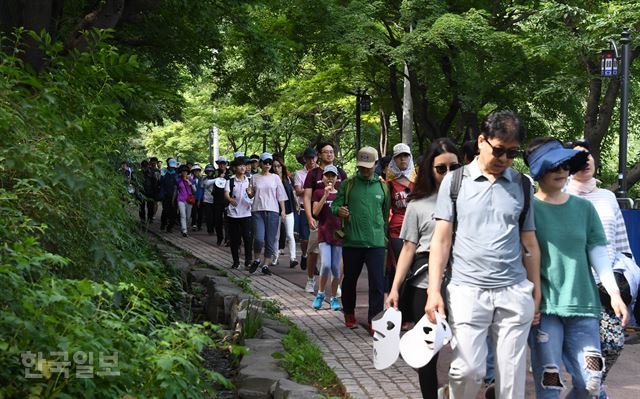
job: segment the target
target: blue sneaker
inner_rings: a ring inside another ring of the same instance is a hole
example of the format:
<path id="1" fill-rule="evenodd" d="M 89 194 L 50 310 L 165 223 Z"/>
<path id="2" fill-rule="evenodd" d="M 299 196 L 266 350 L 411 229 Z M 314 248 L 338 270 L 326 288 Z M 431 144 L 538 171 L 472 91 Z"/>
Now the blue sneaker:
<path id="1" fill-rule="evenodd" d="M 330 306 L 332 310 L 337 311 L 341 310 L 341 306 L 339 301 L 337 297 L 332 297 L 330 300 Z"/>
<path id="2" fill-rule="evenodd" d="M 324 293 L 319 292 L 313 302 L 313 308 L 316 309 L 321 309 L 323 301 L 324 301 L 325 295 Z"/>

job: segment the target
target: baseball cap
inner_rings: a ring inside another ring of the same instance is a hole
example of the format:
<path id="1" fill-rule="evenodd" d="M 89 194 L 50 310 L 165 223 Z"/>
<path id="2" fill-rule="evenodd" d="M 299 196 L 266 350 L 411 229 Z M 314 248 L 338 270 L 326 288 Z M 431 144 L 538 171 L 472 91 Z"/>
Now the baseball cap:
<path id="1" fill-rule="evenodd" d="M 260 161 L 271 160 L 273 159 L 273 157 L 271 153 L 265 152 L 260 155 Z"/>
<path id="2" fill-rule="evenodd" d="M 367 146 L 362 148 L 358 151 L 357 158 L 357 166 L 368 168 L 374 168 L 375 163 L 378 159 L 378 154 L 376 149 L 372 147 Z"/>
<path id="3" fill-rule="evenodd" d="M 211 164 L 207 164 L 205 167 L 205 172 L 211 171 L 215 171 L 215 167 Z"/>
<path id="4" fill-rule="evenodd" d="M 329 173 L 332 173 L 336 175 L 336 176 L 338 175 L 338 171 L 335 165 L 328 165 L 324 167 L 323 171 L 323 175 L 325 175 Z"/>
<path id="5" fill-rule="evenodd" d="M 250 157 L 250 162 L 251 162 L 257 161 L 256 162 L 261 158 L 256 154 L 252 154 Z"/>
<path id="6" fill-rule="evenodd" d="M 172 158 L 168 160 L 168 167 L 174 168 L 178 167 L 178 164 L 176 160 Z"/>
<path id="7" fill-rule="evenodd" d="M 215 163 L 220 164 L 224 163 L 225 164 L 229 163 L 228 162 L 226 158 L 227 157 L 222 156 L 218 158 L 215 162 Z"/>
<path id="8" fill-rule="evenodd" d="M 202 170 L 202 169 L 199 164 L 194 164 L 191 169 L 191 171 L 198 170 Z"/>
<path id="9" fill-rule="evenodd" d="M 314 149 L 309 147 L 305 149 L 303 155 L 304 158 L 312 158 L 317 157 L 317 151 Z"/>
<path id="10" fill-rule="evenodd" d="M 236 151 L 238 152 L 234 152 L 234 158 L 237 158 L 244 157 L 244 152 L 240 151 Z"/>
<path id="11" fill-rule="evenodd" d="M 397 143 L 393 148 L 393 157 L 397 156 L 401 154 L 407 154 L 411 155 L 411 151 L 409 146 L 407 144 L 403 143 Z"/>

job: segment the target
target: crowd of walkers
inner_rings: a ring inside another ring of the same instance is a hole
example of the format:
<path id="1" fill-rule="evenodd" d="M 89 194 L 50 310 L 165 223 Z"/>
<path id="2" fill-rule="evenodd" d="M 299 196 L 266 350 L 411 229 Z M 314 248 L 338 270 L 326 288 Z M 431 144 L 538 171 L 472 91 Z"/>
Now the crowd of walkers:
<path id="1" fill-rule="evenodd" d="M 397 143 L 391 156 L 379 161 L 377 150 L 367 146 L 357 151 L 357 174 L 349 177 L 335 162 L 335 147 L 328 141 L 306 149 L 299 159 L 301 168 L 290 173 L 282 157 L 266 152 L 248 157 L 236 152 L 231 163 L 223 156 L 203 169 L 197 164 L 181 164 L 169 157 L 163 169 L 156 158 L 142 162 L 140 173 L 125 173 L 130 181 L 137 181 L 141 221 L 152 224 L 158 202 L 162 203 L 160 230 L 170 232 L 178 222 L 183 237 L 205 225 L 218 244 L 230 247 L 233 269 L 240 268 L 242 246 L 245 271 L 269 275 L 288 245 L 289 267 L 307 270 L 306 291 L 315 295 L 309 306 L 320 310 L 327 301 L 330 309 L 344 312 L 345 327 L 356 328 L 356 286 L 364 264 L 368 271 L 368 323 L 387 306 L 401 309 L 405 328 L 426 316 L 435 323 L 435 311 L 446 318 L 456 339 L 447 386 L 439 387 L 436 370 L 437 356 L 417 371 L 423 398 L 475 398 L 484 383 L 488 397 L 525 398 L 526 354 L 529 347 L 537 398 L 559 398 L 564 386 L 562 367 L 571 375 L 570 398 L 606 398 L 605 377 L 624 347 L 624 325 L 637 314 L 636 300 L 640 271 L 633 261 L 622 215 L 612 192 L 597 187 L 596 168 L 586 140 L 564 144 L 553 138 L 536 138 L 522 151 L 525 135 L 524 123 L 511 111 L 498 111 L 486 117 L 477 140 L 463 144 L 461 153 L 451 139 L 435 139 L 415 163 L 409 145 Z M 522 154 L 530 172 L 526 175 L 512 168 L 513 160 Z"/>

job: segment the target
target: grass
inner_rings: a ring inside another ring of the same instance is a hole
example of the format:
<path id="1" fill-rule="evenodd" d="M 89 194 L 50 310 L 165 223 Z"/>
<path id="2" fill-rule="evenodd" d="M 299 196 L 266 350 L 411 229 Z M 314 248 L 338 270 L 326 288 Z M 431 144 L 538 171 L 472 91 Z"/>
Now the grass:
<path id="1" fill-rule="evenodd" d="M 311 385 L 319 389 L 324 398 L 332 398 L 336 397 L 341 398 L 346 397 L 344 390 L 335 373 L 324 361 L 322 353 L 319 347 L 310 340 L 304 332 L 294 325 L 283 338 L 282 342 L 286 353 L 278 353 L 274 354 L 275 358 L 279 359 L 284 368 L 287 370 L 292 380 L 300 384 Z"/>
<path id="2" fill-rule="evenodd" d="M 246 308 L 247 315 L 243 323 L 240 337 L 240 342 L 244 342 L 244 340 L 248 339 L 255 338 L 263 325 L 263 318 L 262 314 L 259 309 L 255 307 L 252 303 L 249 303 L 247 309 Z"/>
<path id="3" fill-rule="evenodd" d="M 257 293 L 255 291 L 251 286 L 250 281 L 250 279 L 246 277 L 241 277 L 241 278 L 233 276 L 228 276 L 229 281 L 241 288 L 243 292 L 254 297 L 258 297 Z"/>

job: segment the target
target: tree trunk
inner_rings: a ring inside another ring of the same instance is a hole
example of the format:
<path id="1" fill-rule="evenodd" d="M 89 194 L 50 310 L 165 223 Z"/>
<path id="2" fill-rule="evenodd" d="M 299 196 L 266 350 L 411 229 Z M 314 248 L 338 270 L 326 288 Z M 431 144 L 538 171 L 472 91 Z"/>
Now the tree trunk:
<path id="1" fill-rule="evenodd" d="M 411 91 L 411 84 L 409 78 L 409 69 L 407 64 L 405 62 L 404 69 L 404 91 L 402 107 L 402 120 L 401 141 L 411 147 L 413 143 L 413 105 Z"/>
<path id="2" fill-rule="evenodd" d="M 44 30 L 51 36 L 52 41 L 57 40 L 57 23 L 62 14 L 63 6 L 63 0 L 32 0 L 28 1 L 18 0 L 0 0 L 0 31 L 9 36 L 15 29 L 19 27 L 39 33 Z M 22 56 L 23 61 L 37 71 L 41 71 L 44 67 L 44 55 L 37 42 L 28 35 L 24 35 L 22 39 L 26 46 L 25 50 Z"/>
<path id="3" fill-rule="evenodd" d="M 389 88 L 392 102 L 393 106 L 393 110 L 396 118 L 397 124 L 400 130 L 401 138 L 404 133 L 403 118 L 403 104 L 402 100 L 399 95 L 398 80 L 398 72 L 395 65 L 389 65 Z"/>
<path id="4" fill-rule="evenodd" d="M 584 120 L 584 136 L 590 142 L 591 152 L 598 166 L 600 162 L 600 151 L 601 143 L 608 131 L 617 100 L 620 84 L 620 79 L 611 79 L 601 104 L 600 99 L 602 92 L 602 78 L 598 77 L 593 77 L 589 84 L 589 91 Z"/>
<path id="5" fill-rule="evenodd" d="M 380 118 L 380 122 L 381 130 L 380 128 L 379 148 L 379 152 L 382 158 L 386 155 L 388 140 L 388 118 L 382 106 L 380 106 L 379 111 Z"/>

